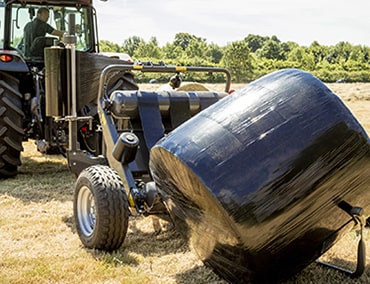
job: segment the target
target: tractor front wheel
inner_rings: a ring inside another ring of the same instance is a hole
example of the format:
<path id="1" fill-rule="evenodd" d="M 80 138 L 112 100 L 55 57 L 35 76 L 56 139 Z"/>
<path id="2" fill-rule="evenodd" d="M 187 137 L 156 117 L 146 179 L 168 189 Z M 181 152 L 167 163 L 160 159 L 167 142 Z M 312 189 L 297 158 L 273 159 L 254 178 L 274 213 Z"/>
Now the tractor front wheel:
<path id="1" fill-rule="evenodd" d="M 91 248 L 109 251 L 117 250 L 122 244 L 126 235 L 128 226 L 129 212 L 127 196 L 124 190 L 123 184 L 118 174 L 108 166 L 96 165 L 87 168 L 81 172 L 76 182 L 73 205 L 74 207 L 74 215 L 77 232 L 84 246 Z"/>

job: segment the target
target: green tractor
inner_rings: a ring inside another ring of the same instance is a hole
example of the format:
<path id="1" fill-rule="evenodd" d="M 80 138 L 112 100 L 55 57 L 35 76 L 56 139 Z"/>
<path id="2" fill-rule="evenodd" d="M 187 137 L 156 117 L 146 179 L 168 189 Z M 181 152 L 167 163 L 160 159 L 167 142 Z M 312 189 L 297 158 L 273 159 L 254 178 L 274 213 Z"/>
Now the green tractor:
<path id="1" fill-rule="evenodd" d="M 36 21 L 39 8 L 46 8 L 49 12 L 48 23 L 57 30 L 68 31 L 68 16 L 73 13 L 76 17 L 77 40 L 76 49 L 84 53 L 95 53 L 99 52 L 96 28 L 96 15 L 90 1 L 0 1 L 1 24 L 2 44 L 0 51 L 0 78 L 1 90 L 0 101 L 0 125 L 1 129 L 0 140 L 0 175 L 4 178 L 16 175 L 20 160 L 20 154 L 22 150 L 22 141 L 29 138 L 35 139 L 39 150 L 46 153 L 59 152 L 66 152 L 68 132 L 62 123 L 45 116 L 45 67 L 44 48 L 54 46 L 54 41 L 58 41 L 62 38 L 49 34 L 35 38 L 33 43 L 28 43 L 26 31 L 29 23 Z M 65 85 L 58 88 L 65 90 Z"/>

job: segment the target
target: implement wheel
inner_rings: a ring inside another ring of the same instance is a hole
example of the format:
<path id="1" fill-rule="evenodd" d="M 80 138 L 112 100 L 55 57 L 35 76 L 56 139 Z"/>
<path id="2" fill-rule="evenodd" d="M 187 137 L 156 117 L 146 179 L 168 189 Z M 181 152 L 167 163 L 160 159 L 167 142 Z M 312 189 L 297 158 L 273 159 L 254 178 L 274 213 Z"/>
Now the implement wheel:
<path id="1" fill-rule="evenodd" d="M 73 205 L 74 207 L 74 215 L 77 232 L 84 246 L 91 248 L 109 251 L 117 250 L 122 244 L 125 238 L 127 232 L 129 215 L 128 202 L 121 179 L 116 172 L 107 166 L 100 165 L 96 165 L 83 170 L 80 174 L 76 182 Z"/>

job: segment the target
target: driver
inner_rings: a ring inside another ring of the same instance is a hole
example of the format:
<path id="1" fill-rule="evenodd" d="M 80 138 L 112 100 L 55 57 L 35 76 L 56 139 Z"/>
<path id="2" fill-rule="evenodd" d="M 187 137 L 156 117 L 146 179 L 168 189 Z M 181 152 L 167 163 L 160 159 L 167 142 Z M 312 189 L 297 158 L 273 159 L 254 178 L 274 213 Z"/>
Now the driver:
<path id="1" fill-rule="evenodd" d="M 25 50 L 25 56 L 43 56 L 43 51 L 45 44 L 45 38 L 44 38 L 46 34 L 54 35 L 59 37 L 63 36 L 64 32 L 55 29 L 47 23 L 49 16 L 49 11 L 46 7 L 42 7 L 38 9 L 37 16 L 34 20 L 28 23 L 24 28 Z"/>

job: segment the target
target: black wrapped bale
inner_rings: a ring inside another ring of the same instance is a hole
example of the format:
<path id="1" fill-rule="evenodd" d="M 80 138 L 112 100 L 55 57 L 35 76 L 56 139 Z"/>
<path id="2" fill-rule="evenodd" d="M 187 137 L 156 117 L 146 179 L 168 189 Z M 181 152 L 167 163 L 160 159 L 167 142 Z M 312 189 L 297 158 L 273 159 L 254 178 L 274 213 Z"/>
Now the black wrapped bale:
<path id="1" fill-rule="evenodd" d="M 338 97 L 334 94 L 320 81 L 309 73 L 294 69 L 287 69 L 262 77 L 203 111 L 180 126 L 159 142 L 151 151 L 150 167 L 155 181 L 176 225 L 188 238 L 201 259 L 226 280 L 234 283 L 263 282 L 271 283 L 287 278 L 301 270 L 320 256 L 336 242 L 342 234 L 353 228 L 350 215 L 344 210 L 349 206 L 361 206 L 367 214 L 370 208 L 370 149 L 369 138 L 364 130 Z"/>

